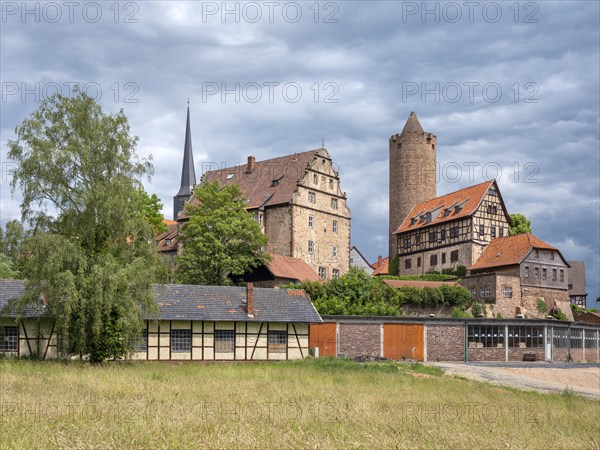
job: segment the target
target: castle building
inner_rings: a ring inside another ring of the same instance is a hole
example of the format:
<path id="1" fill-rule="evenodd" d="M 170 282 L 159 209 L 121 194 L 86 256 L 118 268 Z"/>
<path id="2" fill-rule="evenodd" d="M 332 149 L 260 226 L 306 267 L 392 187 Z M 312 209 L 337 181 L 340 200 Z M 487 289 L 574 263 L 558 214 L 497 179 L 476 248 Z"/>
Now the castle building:
<path id="1" fill-rule="evenodd" d="M 503 317 L 544 318 L 555 304 L 571 321 L 573 318 L 569 303 L 568 286 L 568 277 L 569 265 L 558 249 L 530 234 L 520 234 L 515 236 L 503 237 L 492 240 L 476 263 L 469 268 L 470 275 L 460 281 L 461 285 L 471 291 L 474 301 L 488 304 L 488 313 L 499 314 Z"/>
<path id="2" fill-rule="evenodd" d="M 249 156 L 246 164 L 206 172 L 202 177 L 201 183 L 217 181 L 222 185 L 237 184 L 248 201 L 247 210 L 261 226 L 269 241 L 267 252 L 273 254 L 302 259 L 323 279 L 337 278 L 347 272 L 350 266 L 350 211 L 346 203 L 346 195 L 341 188 L 339 175 L 327 150 L 322 148 L 257 162 L 255 156 Z"/>
<path id="3" fill-rule="evenodd" d="M 399 227 L 394 233 L 398 239 L 395 251 L 399 259 L 399 274 L 404 275 L 418 275 L 433 271 L 440 272 L 448 268 L 455 268 L 459 265 L 470 267 L 476 263 L 491 240 L 498 237 L 508 236 L 511 221 L 495 179 L 491 180 L 435 198 L 415 204 Z"/>
<path id="4" fill-rule="evenodd" d="M 389 140 L 389 254 L 392 258 L 396 251 L 397 245 L 395 232 L 402 224 L 414 205 L 436 197 L 436 136 L 424 131 L 415 113 L 411 112 L 401 133 L 391 136 Z"/>

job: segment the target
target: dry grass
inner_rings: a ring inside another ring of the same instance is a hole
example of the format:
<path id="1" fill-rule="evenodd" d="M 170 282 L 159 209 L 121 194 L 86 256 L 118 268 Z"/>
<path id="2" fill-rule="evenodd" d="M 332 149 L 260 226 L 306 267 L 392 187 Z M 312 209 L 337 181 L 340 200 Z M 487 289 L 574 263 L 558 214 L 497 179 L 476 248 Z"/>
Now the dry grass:
<path id="1" fill-rule="evenodd" d="M 419 365 L 384 363 L 361 364 L 342 360 L 312 360 L 273 364 L 211 364 L 119 363 L 95 367 L 87 365 L 5 360 L 0 362 L 1 391 L 0 443 L 3 448 L 225 448 L 398 448 L 600 448 L 599 403 L 570 394 L 554 395 L 521 391 L 440 375 L 437 369 Z"/>

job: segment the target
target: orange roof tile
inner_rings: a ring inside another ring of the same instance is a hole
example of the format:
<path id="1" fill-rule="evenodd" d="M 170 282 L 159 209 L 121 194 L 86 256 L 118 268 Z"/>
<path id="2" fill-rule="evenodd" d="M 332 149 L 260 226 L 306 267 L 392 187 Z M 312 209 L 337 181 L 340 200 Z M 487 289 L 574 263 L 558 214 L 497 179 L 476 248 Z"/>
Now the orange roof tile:
<path id="1" fill-rule="evenodd" d="M 529 253 L 533 248 L 538 249 L 559 250 L 531 234 L 521 234 L 517 235 L 493 239 L 485 249 L 481 256 L 475 264 L 468 269 L 474 271 L 494 267 L 506 266 L 519 264 Z"/>
<path id="2" fill-rule="evenodd" d="M 305 170 L 315 157 L 321 155 L 329 159 L 327 151 L 323 149 L 317 149 L 300 153 L 288 155 L 267 160 L 255 162 L 255 166 L 251 173 L 247 173 L 248 164 L 241 165 L 208 172 L 203 175 L 201 183 L 219 181 L 220 185 L 238 184 L 243 194 L 248 200 L 248 209 L 257 208 L 263 205 L 271 206 L 290 202 L 300 180 L 305 174 Z"/>
<path id="3" fill-rule="evenodd" d="M 165 219 L 164 220 L 163 218 L 162 223 L 167 226 L 171 225 L 175 225 L 177 222 L 173 220 Z"/>
<path id="4" fill-rule="evenodd" d="M 495 180 L 492 180 L 472 186 L 432 199 L 416 204 L 400 226 L 394 233 L 395 234 L 413 230 L 432 225 L 446 222 L 472 215 L 477 209 L 484 197 L 490 187 L 495 184 Z M 428 213 L 432 213 L 431 221 L 421 221 L 418 217 Z M 450 209 L 450 214 L 446 215 L 443 214 L 446 208 Z M 414 224 L 411 219 L 415 217 L 418 218 Z M 461 209 L 457 212 L 455 207 L 461 207 Z"/>
<path id="5" fill-rule="evenodd" d="M 388 275 L 389 273 L 389 257 L 384 257 L 386 258 L 383 258 L 381 263 L 380 265 L 378 261 L 372 265 L 376 267 L 372 274 L 372 276 L 383 275 Z"/>
<path id="6" fill-rule="evenodd" d="M 403 287 L 412 287 L 421 288 L 428 287 L 437 288 L 443 286 L 459 286 L 458 282 L 452 281 L 448 281 L 444 282 L 436 281 L 412 280 L 382 280 L 387 284 L 392 287 L 397 289 Z"/>
<path id="7" fill-rule="evenodd" d="M 266 264 L 267 268 L 275 277 L 284 278 L 302 281 L 319 281 L 320 279 L 316 272 L 303 260 L 296 258 L 273 254 L 271 254 L 271 260 Z"/>

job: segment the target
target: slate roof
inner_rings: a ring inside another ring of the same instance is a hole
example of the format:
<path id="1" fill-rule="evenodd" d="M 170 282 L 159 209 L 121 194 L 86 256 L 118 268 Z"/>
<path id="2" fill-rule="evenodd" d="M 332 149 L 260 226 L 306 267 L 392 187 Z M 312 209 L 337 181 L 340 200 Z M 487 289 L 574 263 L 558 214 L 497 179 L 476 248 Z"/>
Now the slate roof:
<path id="1" fill-rule="evenodd" d="M 470 216 L 475 213 L 489 189 L 495 185 L 495 180 L 491 180 L 416 204 L 400 226 L 393 234 L 397 234 L 447 222 Z M 430 212 L 432 216 L 430 221 L 421 221 L 420 217 Z M 502 199 L 496 185 L 495 187 L 502 204 Z M 444 210 L 449 208 L 449 214 L 445 215 Z M 418 219 L 413 223 L 412 218 Z"/>
<path id="2" fill-rule="evenodd" d="M 254 288 L 254 318 L 248 317 L 245 308 L 246 288 L 230 286 L 182 285 L 154 285 L 155 298 L 162 310 L 161 319 L 166 320 L 242 321 L 255 322 L 275 322 L 318 323 L 322 322 L 321 318 L 303 290 L 260 288 Z"/>
<path id="3" fill-rule="evenodd" d="M 564 259 L 557 249 L 531 234 L 521 234 L 517 235 L 493 239 L 490 243 L 484 250 L 482 254 L 475 264 L 468 269 L 473 271 L 495 267 L 507 266 L 520 264 L 533 249 L 537 249 L 556 250 L 564 261 Z"/>
<path id="4" fill-rule="evenodd" d="M 248 209 L 258 208 L 262 206 L 272 206 L 291 202 L 299 181 L 304 177 L 306 169 L 316 156 L 321 156 L 329 159 L 329 153 L 324 149 L 316 149 L 308 151 L 284 156 L 262 161 L 256 161 L 254 169 L 248 174 L 248 164 L 239 165 L 205 173 L 202 178 L 202 183 L 219 181 L 220 185 L 238 184 L 243 194 L 248 200 Z"/>
<path id="5" fill-rule="evenodd" d="M 271 260 L 267 262 L 266 267 L 273 276 L 280 278 L 284 278 L 301 281 L 319 281 L 320 279 L 316 272 L 302 259 L 279 255 L 277 254 L 271 254 Z"/>
<path id="6" fill-rule="evenodd" d="M 0 317 L 6 317 L 15 318 L 19 316 L 28 318 L 41 317 L 45 316 L 45 307 L 41 302 L 37 305 L 31 305 L 26 307 L 22 315 L 18 313 L 13 306 L 14 302 L 21 298 L 25 291 L 25 282 L 22 280 L 0 280 Z"/>
<path id="7" fill-rule="evenodd" d="M 303 290 L 254 288 L 254 318 L 248 317 L 245 308 L 246 288 L 229 286 L 181 285 L 166 284 L 168 285 L 153 285 L 154 296 L 161 309 L 161 320 L 249 321 L 254 322 L 319 323 L 323 321 Z M 0 317 L 18 317 L 17 313 L 7 305 L 21 297 L 25 290 L 24 280 L 0 280 Z M 39 306 L 30 306 L 25 309 L 23 317 L 44 317 L 45 307 L 40 302 Z"/>

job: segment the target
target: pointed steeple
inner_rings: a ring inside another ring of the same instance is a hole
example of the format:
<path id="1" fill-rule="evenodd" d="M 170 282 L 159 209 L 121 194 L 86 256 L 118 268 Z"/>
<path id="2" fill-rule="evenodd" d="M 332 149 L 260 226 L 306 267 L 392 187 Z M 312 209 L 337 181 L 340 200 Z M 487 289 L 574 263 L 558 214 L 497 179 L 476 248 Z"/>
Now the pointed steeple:
<path id="1" fill-rule="evenodd" d="M 183 209 L 183 205 L 191 196 L 193 187 L 196 183 L 196 180 L 192 147 L 191 135 L 190 118 L 189 101 L 188 99 L 187 115 L 183 161 L 182 165 L 181 182 L 179 191 L 174 198 L 174 219 L 176 220 L 179 212 Z"/>
<path id="2" fill-rule="evenodd" d="M 411 112 L 402 131 L 401 135 L 408 133 L 422 133 L 424 132 L 415 112 Z"/>

